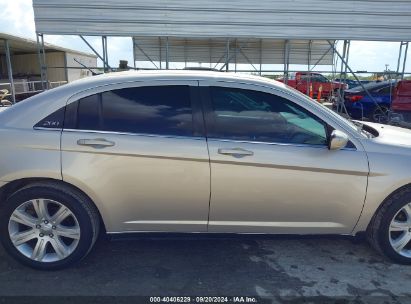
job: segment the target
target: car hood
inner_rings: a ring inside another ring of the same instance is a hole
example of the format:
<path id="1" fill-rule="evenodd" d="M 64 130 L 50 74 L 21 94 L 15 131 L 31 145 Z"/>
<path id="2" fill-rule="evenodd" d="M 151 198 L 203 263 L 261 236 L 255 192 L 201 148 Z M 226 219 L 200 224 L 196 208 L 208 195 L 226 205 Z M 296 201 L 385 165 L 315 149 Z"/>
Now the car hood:
<path id="1" fill-rule="evenodd" d="M 374 129 L 379 133 L 379 136 L 375 138 L 375 142 L 389 145 L 407 147 L 411 147 L 411 130 L 399 127 L 368 122 L 360 122 L 365 125 L 369 126 Z"/>

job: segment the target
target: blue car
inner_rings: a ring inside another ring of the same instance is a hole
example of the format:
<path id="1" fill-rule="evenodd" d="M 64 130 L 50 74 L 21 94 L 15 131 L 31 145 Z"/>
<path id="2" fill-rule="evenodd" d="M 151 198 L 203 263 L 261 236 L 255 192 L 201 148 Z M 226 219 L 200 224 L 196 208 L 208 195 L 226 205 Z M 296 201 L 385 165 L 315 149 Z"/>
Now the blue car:
<path id="1" fill-rule="evenodd" d="M 345 91 L 344 96 L 344 102 L 348 113 L 352 118 L 361 120 L 366 119 L 373 122 L 384 122 L 391 106 L 392 96 L 396 83 L 395 81 L 384 81 L 380 82 L 375 82 L 364 85 L 367 90 L 371 94 L 372 98 L 366 93 L 363 87 L 359 86 Z"/>

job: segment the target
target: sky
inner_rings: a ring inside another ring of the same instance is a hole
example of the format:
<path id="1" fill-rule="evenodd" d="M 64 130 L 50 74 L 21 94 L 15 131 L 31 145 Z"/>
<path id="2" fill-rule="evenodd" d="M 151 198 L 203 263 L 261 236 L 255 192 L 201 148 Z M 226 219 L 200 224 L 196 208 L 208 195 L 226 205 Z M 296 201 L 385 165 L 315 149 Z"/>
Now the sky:
<path id="1" fill-rule="evenodd" d="M 380 71 L 385 70 L 387 63 L 390 70 L 396 70 L 400 43 L 398 42 L 376 42 L 352 41 L 351 44 L 349 64 L 354 71 Z M 0 0 L 0 14 L 1 26 L 0 31 L 14 35 L 35 39 L 35 29 L 34 18 L 31 0 Z M 132 42 L 131 38 L 115 37 L 108 37 L 108 47 L 109 65 L 118 67 L 119 59 L 128 60 L 129 66 L 133 66 Z M 85 52 L 92 52 L 78 36 L 67 36 L 45 35 L 45 42 Z M 87 39 L 97 51 L 101 52 L 101 37 L 87 37 Z M 406 71 L 411 72 L 411 58 L 408 59 Z M 143 63 L 137 66 L 144 67 L 149 67 L 149 63 Z M 411 47 L 407 54 L 411 54 Z M 340 43 L 339 48 L 342 48 Z"/>

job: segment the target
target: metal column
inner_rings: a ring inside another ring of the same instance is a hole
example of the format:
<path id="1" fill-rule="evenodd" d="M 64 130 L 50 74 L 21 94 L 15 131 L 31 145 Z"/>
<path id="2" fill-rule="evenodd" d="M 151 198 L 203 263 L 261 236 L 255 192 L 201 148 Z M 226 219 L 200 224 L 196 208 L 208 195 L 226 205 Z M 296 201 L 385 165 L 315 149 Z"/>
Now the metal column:
<path id="1" fill-rule="evenodd" d="M 40 68 L 41 85 L 43 90 L 47 90 L 49 86 L 48 85 L 48 79 L 46 61 L 46 57 L 44 43 L 44 38 L 43 34 L 38 33 L 37 36 L 37 49 L 39 62 Z"/>
<path id="2" fill-rule="evenodd" d="M 10 93 L 12 97 L 12 101 L 13 105 L 16 101 L 15 96 L 15 89 L 13 75 L 10 50 L 9 43 L 9 42 L 6 38 L 6 40 L 4 40 L 5 46 L 6 60 L 7 64 L 8 76 L 10 84 Z"/>
<path id="3" fill-rule="evenodd" d="M 169 39 L 170 38 L 166 37 L 166 68 L 168 71 L 169 67 Z"/>
<path id="4" fill-rule="evenodd" d="M 102 59 L 103 64 L 107 66 L 110 70 L 111 68 L 107 61 L 91 46 L 91 44 L 81 35 L 78 36 L 87 44 L 87 45 L 94 53 L 101 61 Z M 103 54 L 104 56 L 104 53 Z"/>
<path id="5" fill-rule="evenodd" d="M 260 50 L 259 57 L 260 55 L 259 60 L 260 60 L 259 73 L 260 77 L 262 74 L 262 65 L 263 57 L 262 59 L 263 55 L 263 41 L 264 40 L 260 39 Z"/>
<path id="6" fill-rule="evenodd" d="M 407 57 L 409 42 L 406 42 L 402 41 L 400 45 L 398 60 L 397 67 L 396 75 L 396 79 L 397 79 L 400 73 L 401 60 L 403 56 L 402 70 L 400 78 L 402 80 L 404 77 L 405 69 L 406 65 Z M 403 55 L 403 51 L 404 49 L 404 53 Z"/>
<path id="7" fill-rule="evenodd" d="M 308 96 L 310 95 L 311 81 L 311 75 L 310 71 L 311 67 L 311 62 L 312 50 L 311 52 L 312 44 L 312 40 L 309 40 L 308 51 L 308 59 L 307 64 L 308 68 L 307 79 L 307 84 L 306 95 Z"/>
<path id="8" fill-rule="evenodd" d="M 381 110 L 381 106 L 376 102 L 373 96 L 374 95 L 371 95 L 369 91 L 360 80 L 355 73 L 350 67 L 343 56 L 338 52 L 336 48 L 332 43 L 332 42 L 328 40 L 329 45 L 333 47 L 335 54 L 339 57 L 342 62 L 342 64 L 346 66 L 347 71 L 348 71 L 353 75 L 355 79 L 360 85 L 364 91 L 370 98 L 372 101 L 376 106 L 378 108 Z M 389 115 L 384 115 L 387 116 Z"/>
<path id="9" fill-rule="evenodd" d="M 133 36 L 132 40 L 133 46 L 133 65 L 135 71 L 137 69 L 136 62 L 136 56 L 135 43 L 135 39 Z"/>
<path id="10" fill-rule="evenodd" d="M 287 40 L 285 41 L 284 56 L 284 83 L 287 84 L 288 84 L 288 80 L 289 62 L 290 48 L 289 44 L 289 40 Z"/>
<path id="11" fill-rule="evenodd" d="M 107 36 L 102 36 L 102 47 L 103 57 L 104 73 L 108 72 L 109 71 L 108 60 L 107 43 Z"/>
<path id="12" fill-rule="evenodd" d="M 229 70 L 230 54 L 230 41 L 231 40 L 227 39 L 226 46 L 226 60 L 225 64 L 226 72 L 230 71 Z"/>
<path id="13" fill-rule="evenodd" d="M 159 68 L 161 71 L 162 67 L 162 39 L 163 38 L 159 37 Z"/>

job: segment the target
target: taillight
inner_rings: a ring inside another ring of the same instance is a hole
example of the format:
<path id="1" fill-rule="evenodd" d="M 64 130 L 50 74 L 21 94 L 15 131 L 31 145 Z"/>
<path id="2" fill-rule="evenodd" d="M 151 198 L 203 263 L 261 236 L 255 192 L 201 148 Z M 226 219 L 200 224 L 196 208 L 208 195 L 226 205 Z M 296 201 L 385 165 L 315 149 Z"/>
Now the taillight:
<path id="1" fill-rule="evenodd" d="M 347 96 L 347 99 L 352 102 L 356 102 L 360 101 L 363 97 L 364 96 L 358 95 L 353 95 L 351 96 Z"/>

